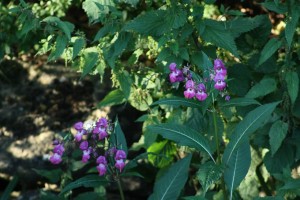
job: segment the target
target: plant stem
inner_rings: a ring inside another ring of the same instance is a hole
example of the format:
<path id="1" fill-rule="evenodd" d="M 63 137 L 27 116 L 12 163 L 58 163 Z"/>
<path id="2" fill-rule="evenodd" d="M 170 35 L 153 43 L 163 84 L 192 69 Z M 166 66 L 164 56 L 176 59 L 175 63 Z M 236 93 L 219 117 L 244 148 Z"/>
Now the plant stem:
<path id="1" fill-rule="evenodd" d="M 121 180 L 119 176 L 117 180 L 118 185 L 119 193 L 120 191 L 121 200 L 125 200 L 125 199 L 122 187 L 121 182 Z"/>
<path id="2" fill-rule="evenodd" d="M 216 144 L 217 156 L 217 164 L 221 165 L 221 155 L 219 146 L 218 129 L 217 122 L 216 111 L 214 103 L 215 102 L 213 93 L 212 92 L 213 108 L 213 115 L 214 131 L 214 135 Z M 225 187 L 225 183 L 224 178 L 223 176 L 221 179 L 221 186 L 223 193 L 223 199 L 227 200 L 228 199 L 227 192 Z"/>

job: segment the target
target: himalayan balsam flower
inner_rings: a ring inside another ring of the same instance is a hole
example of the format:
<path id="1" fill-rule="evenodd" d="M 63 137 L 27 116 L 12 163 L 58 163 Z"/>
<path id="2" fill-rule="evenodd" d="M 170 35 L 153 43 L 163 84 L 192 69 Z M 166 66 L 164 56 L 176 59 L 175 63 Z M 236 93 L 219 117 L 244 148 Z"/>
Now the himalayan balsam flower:
<path id="1" fill-rule="evenodd" d="M 184 94 L 185 98 L 190 99 L 194 97 L 195 97 L 195 90 L 191 88 L 188 88 L 188 89 L 184 91 Z"/>
<path id="2" fill-rule="evenodd" d="M 200 83 L 197 87 L 196 97 L 199 101 L 203 101 L 207 98 L 208 94 L 207 96 L 205 85 L 202 83 Z"/>
<path id="3" fill-rule="evenodd" d="M 96 159 L 98 160 L 96 161 L 98 165 L 97 168 L 98 171 L 100 176 L 102 176 L 106 173 L 107 169 L 106 168 L 107 162 L 105 157 L 104 156 L 100 156 Z"/>
<path id="4" fill-rule="evenodd" d="M 228 95 L 226 95 L 225 100 L 228 101 L 230 100 L 230 96 Z"/>
<path id="5" fill-rule="evenodd" d="M 125 166 L 125 164 L 123 160 L 121 158 L 120 160 L 116 160 L 115 166 L 118 170 L 119 168 L 120 174 Z"/>
<path id="6" fill-rule="evenodd" d="M 49 159 L 52 164 L 59 164 L 62 160 L 62 156 L 65 150 L 65 149 L 62 143 L 57 142 L 59 141 L 54 141 L 54 144 L 55 146 L 53 150 L 53 155 L 51 155 Z"/>
<path id="7" fill-rule="evenodd" d="M 52 164 L 59 164 L 62 160 L 61 155 L 57 154 L 59 153 L 55 153 L 49 158 L 51 159 L 49 159 Z"/>
<path id="8" fill-rule="evenodd" d="M 84 141 L 80 143 L 79 148 L 82 150 L 87 150 L 88 148 L 88 141 Z"/>
<path id="9" fill-rule="evenodd" d="M 176 68 L 176 64 L 175 63 L 171 63 L 169 66 L 169 68 L 171 72 L 169 75 L 169 78 L 171 83 L 180 82 L 184 80 L 183 72 L 180 70 Z"/>
<path id="10" fill-rule="evenodd" d="M 224 76 L 221 74 L 216 74 L 216 76 L 214 78 L 215 83 L 214 88 L 220 91 L 221 91 L 226 87 L 225 76 Z"/>
<path id="11" fill-rule="evenodd" d="M 126 159 L 126 155 L 125 151 L 121 150 L 117 150 L 115 157 L 115 166 L 118 170 L 119 168 L 120 174 L 125 166 L 124 159 Z"/>
<path id="12" fill-rule="evenodd" d="M 80 142 L 81 141 L 83 136 L 86 132 L 83 128 L 82 130 L 78 130 L 74 137 L 76 138 L 74 139 L 78 142 Z"/>
<path id="13" fill-rule="evenodd" d="M 89 158 L 90 160 L 91 149 L 89 148 L 90 149 L 83 150 L 82 161 L 84 163 L 88 162 Z"/>

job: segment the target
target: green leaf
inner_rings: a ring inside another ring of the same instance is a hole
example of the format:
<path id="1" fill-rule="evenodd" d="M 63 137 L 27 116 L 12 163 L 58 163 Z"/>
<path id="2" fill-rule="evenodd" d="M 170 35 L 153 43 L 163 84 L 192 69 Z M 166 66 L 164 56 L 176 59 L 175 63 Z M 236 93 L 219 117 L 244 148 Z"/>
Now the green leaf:
<path id="1" fill-rule="evenodd" d="M 80 78 L 81 79 L 86 76 L 86 75 L 92 71 L 98 61 L 99 57 L 98 56 L 98 52 L 94 51 L 92 47 L 89 51 L 89 49 L 85 49 L 84 53 L 83 54 L 83 71 Z"/>
<path id="2" fill-rule="evenodd" d="M 276 83 L 275 79 L 267 77 L 264 77 L 260 82 L 252 87 L 248 92 L 245 97 L 248 98 L 255 98 L 262 97 L 275 91 L 277 87 L 276 88 L 277 83 Z"/>
<path id="3" fill-rule="evenodd" d="M 100 108 L 106 106 L 110 106 L 117 105 L 121 104 L 126 101 L 126 100 L 122 91 L 118 89 L 114 90 L 108 93 L 103 100 L 99 103 L 98 103 L 97 107 Z"/>
<path id="4" fill-rule="evenodd" d="M 121 128 L 120 124 L 118 120 L 118 118 L 116 118 L 114 130 L 113 134 L 111 136 L 111 141 L 112 145 L 118 149 L 121 149 L 125 151 L 127 156 L 128 151 L 126 139 L 124 134 Z"/>
<path id="5" fill-rule="evenodd" d="M 296 30 L 300 14 L 299 16 L 299 10 L 295 10 L 298 9 L 299 9 L 299 7 L 295 7 L 293 10 L 292 14 L 286 25 L 285 30 L 285 37 L 288 44 L 289 49 L 290 48 L 292 43 L 294 34 Z"/>
<path id="6" fill-rule="evenodd" d="M 232 199 L 233 192 L 236 187 L 238 187 L 241 182 L 245 177 L 250 167 L 251 161 L 251 157 L 250 146 L 247 140 L 246 142 L 242 143 L 233 153 L 229 160 L 228 161 L 226 168 L 224 172 L 224 179 L 227 186 L 230 192 L 230 200 Z"/>
<path id="7" fill-rule="evenodd" d="M 197 177 L 204 191 L 204 193 L 206 193 L 210 186 L 215 183 L 222 177 L 223 173 L 223 167 L 212 162 L 207 162 L 200 166 L 200 167 L 197 173 Z"/>
<path id="8" fill-rule="evenodd" d="M 52 183 L 57 183 L 59 180 L 60 182 L 61 176 L 63 172 L 61 169 L 47 170 L 43 170 L 33 169 L 37 174 L 46 178 Z"/>
<path id="9" fill-rule="evenodd" d="M 16 186 L 19 180 L 19 176 L 18 175 L 14 175 L 12 179 L 11 179 L 9 183 L 6 187 L 2 194 L 0 199 L 3 200 L 7 200 L 11 199 L 11 194 Z"/>
<path id="10" fill-rule="evenodd" d="M 85 45 L 85 40 L 82 38 L 77 38 L 74 43 L 73 48 L 73 52 L 72 59 L 73 59 L 78 55 L 81 50 Z"/>
<path id="11" fill-rule="evenodd" d="M 236 107 L 240 106 L 257 105 L 262 105 L 259 102 L 254 99 L 250 98 L 233 98 L 235 99 L 230 99 L 230 100 L 220 105 L 222 107 L 229 107 L 238 106 Z"/>
<path id="12" fill-rule="evenodd" d="M 300 180 L 298 179 L 294 179 L 290 180 L 284 184 L 285 185 L 278 190 L 296 190 L 297 188 L 297 191 L 300 187 Z"/>
<path id="13" fill-rule="evenodd" d="M 186 11 L 181 9 L 180 7 L 174 6 L 167 10 L 158 10 L 146 12 L 145 14 L 140 15 L 125 26 L 125 30 L 130 30 L 146 35 L 156 36 L 160 36 L 165 33 L 168 33 L 172 28 L 176 29 L 182 26 L 186 23 L 187 19 L 187 15 Z"/>
<path id="14" fill-rule="evenodd" d="M 273 38 L 269 40 L 262 50 L 260 56 L 259 60 L 258 65 L 260 65 L 266 61 L 268 59 L 281 47 L 282 43 L 282 41 L 275 38 Z"/>
<path id="15" fill-rule="evenodd" d="M 156 142 L 152 143 L 150 147 L 148 149 L 147 147 L 148 157 L 149 162 L 153 164 L 155 167 L 162 168 L 169 166 L 172 162 L 174 158 L 173 158 L 176 153 L 176 146 L 171 142 L 167 140 L 162 140 L 164 141 Z"/>
<path id="16" fill-rule="evenodd" d="M 238 56 L 237 48 L 235 43 L 234 38 L 228 29 L 225 28 L 225 23 L 209 19 L 207 19 L 204 21 L 205 25 L 204 31 L 200 34 L 206 42 L 210 42 L 229 51 L 234 55 L 238 57 L 239 55 Z"/>
<path id="17" fill-rule="evenodd" d="M 187 127 L 183 125 L 171 124 L 162 124 L 158 125 L 149 125 L 148 130 L 154 133 L 157 133 L 161 135 L 165 138 L 171 140 L 172 140 L 178 143 L 178 145 L 187 146 L 194 148 L 201 151 L 203 150 L 207 152 L 213 161 L 215 162 L 215 161 L 212 155 L 209 144 L 206 138 L 196 131 Z"/>
<path id="18" fill-rule="evenodd" d="M 192 156 L 190 154 L 170 167 L 163 175 L 156 180 L 154 187 L 154 191 L 150 197 L 149 196 L 149 200 L 157 200 L 178 199 L 179 195 L 185 184 L 187 180 L 190 161 Z"/>
<path id="19" fill-rule="evenodd" d="M 101 177 L 98 175 L 87 175 L 83 177 L 78 179 L 77 180 L 72 182 L 65 186 L 61 192 L 60 192 L 59 196 L 60 196 L 69 191 L 79 187 L 96 187 L 107 183 L 107 179 L 106 181 L 105 177 Z"/>
<path id="20" fill-rule="evenodd" d="M 114 23 L 111 23 L 107 24 L 101 28 L 100 29 L 97 33 L 93 41 L 93 42 L 97 41 L 101 38 L 102 38 L 110 33 L 111 33 L 111 34 L 116 32 L 118 29 L 118 25 L 117 25 Z"/>
<path id="21" fill-rule="evenodd" d="M 114 6 L 114 4 L 112 0 L 85 0 L 82 5 L 82 7 L 87 14 L 89 21 L 90 24 L 96 23 L 103 20 L 104 16 L 106 16 L 109 12 L 109 6 Z"/>
<path id="22" fill-rule="evenodd" d="M 171 97 L 173 98 L 168 98 L 159 100 L 151 104 L 151 106 L 158 105 L 162 105 L 179 106 L 184 106 L 194 108 L 200 108 L 204 105 L 201 104 L 201 102 L 195 100 L 183 98 L 181 97 Z"/>
<path id="23" fill-rule="evenodd" d="M 117 36 L 118 36 L 116 40 L 110 47 L 108 51 L 106 51 L 104 55 L 109 65 L 110 65 L 113 69 L 115 65 L 115 61 L 117 57 L 121 55 L 124 50 L 125 50 L 129 42 L 132 42 L 132 34 L 127 32 L 122 32 L 117 34 Z"/>
<path id="24" fill-rule="evenodd" d="M 213 65 L 208 56 L 202 51 L 201 52 L 197 52 L 192 55 L 191 59 L 193 62 L 198 68 L 199 69 L 205 71 L 211 69 L 212 69 Z"/>
<path id="25" fill-rule="evenodd" d="M 280 14 L 283 14 L 287 12 L 288 10 L 287 11 L 287 6 L 283 4 L 277 4 L 274 2 L 263 2 L 265 3 L 261 3 L 261 5 L 269 10 L 276 12 Z"/>
<path id="26" fill-rule="evenodd" d="M 64 35 L 58 35 L 57 39 L 56 37 L 55 47 L 53 51 L 51 53 L 48 58 L 48 61 L 54 60 L 60 57 L 64 51 L 68 43 L 68 40 L 66 36 Z"/>
<path id="27" fill-rule="evenodd" d="M 71 33 L 74 29 L 74 25 L 68 22 L 65 22 L 61 21 L 58 17 L 54 17 L 50 16 L 42 20 L 42 22 L 46 22 L 47 23 L 54 27 L 56 27 L 60 30 L 66 35 L 69 40 L 71 39 Z"/>
<path id="28" fill-rule="evenodd" d="M 276 107 L 279 103 L 280 102 L 273 102 L 275 103 L 271 103 L 260 106 L 256 108 L 247 114 L 245 118 L 237 125 L 230 139 L 230 141 L 225 150 L 223 156 L 223 163 L 228 164 L 228 163 L 236 150 L 239 146 L 247 141 L 250 134 L 254 132 L 263 125 L 270 116 Z"/>
<path id="29" fill-rule="evenodd" d="M 287 84 L 287 87 L 288 91 L 292 104 L 294 104 L 297 98 L 299 91 L 299 78 L 297 73 L 295 72 L 294 72 L 289 71 L 285 73 L 285 80 Z"/>
<path id="30" fill-rule="evenodd" d="M 272 156 L 274 156 L 274 155 L 277 151 L 281 145 L 288 131 L 288 124 L 279 120 L 273 124 L 270 129 L 269 134 L 270 139 L 269 142 L 270 143 Z"/>
<path id="31" fill-rule="evenodd" d="M 132 81 L 130 76 L 128 72 L 125 70 L 123 71 L 118 72 L 116 76 L 119 82 L 121 89 L 122 90 L 124 95 L 127 100 L 128 100 L 129 96 L 130 96 L 131 88 Z"/>

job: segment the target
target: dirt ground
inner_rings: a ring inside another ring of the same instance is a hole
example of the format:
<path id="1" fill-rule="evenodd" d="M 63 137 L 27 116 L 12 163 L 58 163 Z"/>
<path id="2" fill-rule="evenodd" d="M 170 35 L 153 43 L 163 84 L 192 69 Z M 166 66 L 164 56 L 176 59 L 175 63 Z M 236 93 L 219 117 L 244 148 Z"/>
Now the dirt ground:
<path id="1" fill-rule="evenodd" d="M 44 64 L 45 60 L 41 59 L 25 58 L 22 60 L 6 59 L 0 63 L 0 191 L 5 188 L 13 174 L 18 174 L 20 178 L 14 193 L 15 199 L 33 199 L 37 198 L 38 188 L 44 188 L 49 186 L 31 169 L 46 169 L 53 168 L 48 160 L 55 134 L 64 131 L 68 131 L 73 124 L 77 121 L 108 116 L 112 116 L 121 111 L 118 115 L 129 145 L 138 140 L 141 133 L 141 125 L 132 123 L 142 114 L 131 108 L 124 107 L 113 110 L 111 108 L 95 109 L 96 105 L 107 93 L 111 87 L 111 83 L 109 77 L 104 79 L 102 84 L 98 76 L 89 76 L 80 81 L 80 74 L 65 66 L 61 63 L 49 64 Z M 141 181 L 137 179 L 130 179 L 127 184 L 129 193 L 141 189 Z M 138 199 L 144 199 L 141 195 Z"/>

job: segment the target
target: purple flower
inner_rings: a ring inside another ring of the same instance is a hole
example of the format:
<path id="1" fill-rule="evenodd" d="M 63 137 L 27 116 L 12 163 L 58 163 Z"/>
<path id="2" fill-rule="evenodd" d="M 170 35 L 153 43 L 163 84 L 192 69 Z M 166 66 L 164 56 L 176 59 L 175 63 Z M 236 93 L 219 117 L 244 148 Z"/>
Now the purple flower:
<path id="1" fill-rule="evenodd" d="M 228 95 L 226 95 L 225 100 L 228 101 L 230 100 L 230 96 Z"/>
<path id="2" fill-rule="evenodd" d="M 62 160 L 61 155 L 57 153 L 54 153 L 49 159 L 52 164 L 59 164 Z"/>
<path id="3" fill-rule="evenodd" d="M 106 165 L 102 163 L 101 163 L 96 167 L 98 171 L 100 176 L 102 176 L 106 174 L 107 168 L 106 170 Z"/>
<path id="4" fill-rule="evenodd" d="M 226 86 L 226 82 L 225 81 L 220 79 L 221 80 L 219 80 L 215 83 L 214 88 L 220 91 L 222 91 Z"/>
<path id="5" fill-rule="evenodd" d="M 187 89 L 191 88 L 192 90 L 194 88 L 194 84 L 195 85 L 193 80 L 188 80 L 185 85 L 186 90 Z"/>
<path id="6" fill-rule="evenodd" d="M 84 163 L 88 162 L 89 158 L 90 160 L 90 156 L 91 150 L 89 149 L 85 150 L 83 150 L 82 161 Z"/>
<path id="7" fill-rule="evenodd" d="M 87 150 L 88 148 L 88 142 L 86 141 L 82 141 L 80 144 L 79 148 L 82 150 Z"/>
<path id="8" fill-rule="evenodd" d="M 73 127 L 78 131 L 82 130 L 83 128 L 83 122 L 78 122 L 76 123 L 75 123 Z"/>
<path id="9" fill-rule="evenodd" d="M 112 147 L 106 151 L 106 155 L 113 156 L 117 151 L 116 147 Z"/>
<path id="10" fill-rule="evenodd" d="M 195 95 L 198 100 L 201 101 L 203 101 L 207 98 L 208 94 L 207 96 L 205 85 L 202 83 L 201 83 L 197 85 L 197 90 Z"/>
<path id="11" fill-rule="evenodd" d="M 122 171 L 125 166 L 125 164 L 123 160 L 121 158 L 120 160 L 116 160 L 115 167 L 120 170 L 121 173 Z"/>
<path id="12" fill-rule="evenodd" d="M 189 88 L 188 89 L 184 91 L 184 94 L 185 98 L 190 99 L 194 97 L 195 97 L 195 89 Z"/>
<path id="13" fill-rule="evenodd" d="M 82 136 L 85 134 L 85 130 L 83 128 L 82 130 L 78 130 L 74 137 L 76 138 L 74 139 L 78 142 L 80 142 L 82 140 Z"/>
<path id="14" fill-rule="evenodd" d="M 108 135 L 106 131 L 101 131 L 100 133 L 99 131 L 98 138 L 100 140 L 101 140 L 107 137 Z"/>
<path id="15" fill-rule="evenodd" d="M 196 98 L 200 101 L 204 101 L 207 97 L 208 96 L 206 92 L 202 91 L 197 91 L 195 97 L 196 95 Z"/>
<path id="16" fill-rule="evenodd" d="M 103 117 L 99 119 L 96 123 L 97 126 L 100 126 L 106 128 L 108 127 L 108 122 L 106 118 Z"/>
<path id="17" fill-rule="evenodd" d="M 214 62 L 214 70 L 216 74 L 220 74 L 224 76 L 228 75 L 227 74 L 227 70 L 224 64 L 220 59 L 216 59 Z"/>
<path id="18" fill-rule="evenodd" d="M 117 150 L 115 157 L 115 160 L 126 159 L 126 154 L 124 150 Z"/>
<path id="19" fill-rule="evenodd" d="M 225 76 L 221 74 L 217 74 L 215 75 L 213 80 L 216 82 L 220 81 L 218 80 L 224 81 L 225 80 Z"/>
<path id="20" fill-rule="evenodd" d="M 175 71 L 176 69 L 176 65 L 177 67 L 176 63 L 171 63 L 169 66 L 170 71 Z"/>
<path id="21" fill-rule="evenodd" d="M 184 77 L 182 71 L 178 69 L 176 69 L 169 74 L 170 82 L 172 83 L 176 82 L 180 82 L 184 80 Z"/>
<path id="22" fill-rule="evenodd" d="M 107 160 L 106 160 L 105 156 L 99 156 L 96 161 L 98 165 L 99 164 L 107 164 Z"/>
<path id="23" fill-rule="evenodd" d="M 59 144 L 55 145 L 55 146 L 53 150 L 54 153 L 59 155 L 62 156 L 64 151 L 65 151 L 65 149 L 63 145 L 64 144 Z"/>

